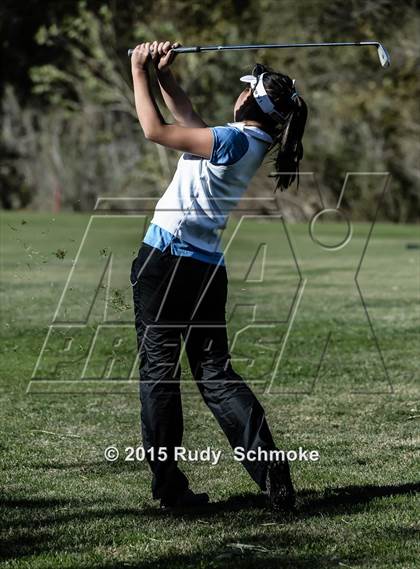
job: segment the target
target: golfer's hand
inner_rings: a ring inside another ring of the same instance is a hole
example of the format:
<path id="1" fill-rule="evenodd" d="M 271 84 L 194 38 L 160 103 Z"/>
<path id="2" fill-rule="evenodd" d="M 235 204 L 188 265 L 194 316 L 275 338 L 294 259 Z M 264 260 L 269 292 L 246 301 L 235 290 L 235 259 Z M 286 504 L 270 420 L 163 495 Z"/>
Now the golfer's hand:
<path id="1" fill-rule="evenodd" d="M 167 70 L 174 60 L 177 54 L 172 51 L 172 48 L 180 47 L 181 45 L 178 41 L 172 44 L 168 41 L 164 42 L 160 42 L 154 41 L 151 47 L 152 51 L 152 60 L 155 67 L 158 71 L 162 72 Z"/>
<path id="2" fill-rule="evenodd" d="M 131 59 L 132 70 L 143 70 L 146 68 L 147 64 L 151 59 L 151 52 L 150 54 L 151 42 L 146 42 L 136 46 L 132 54 Z"/>

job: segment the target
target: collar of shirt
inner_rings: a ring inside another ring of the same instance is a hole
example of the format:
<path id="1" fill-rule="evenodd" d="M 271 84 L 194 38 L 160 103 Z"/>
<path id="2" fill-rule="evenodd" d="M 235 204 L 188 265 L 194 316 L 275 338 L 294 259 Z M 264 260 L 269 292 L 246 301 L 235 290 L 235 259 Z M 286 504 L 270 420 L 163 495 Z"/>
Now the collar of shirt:
<path id="1" fill-rule="evenodd" d="M 272 143 L 273 141 L 272 137 L 267 133 L 258 127 L 250 125 L 247 125 L 243 122 L 233 122 L 231 123 L 226 123 L 230 126 L 233 126 L 247 132 L 252 136 L 256 138 L 260 139 L 266 142 Z"/>

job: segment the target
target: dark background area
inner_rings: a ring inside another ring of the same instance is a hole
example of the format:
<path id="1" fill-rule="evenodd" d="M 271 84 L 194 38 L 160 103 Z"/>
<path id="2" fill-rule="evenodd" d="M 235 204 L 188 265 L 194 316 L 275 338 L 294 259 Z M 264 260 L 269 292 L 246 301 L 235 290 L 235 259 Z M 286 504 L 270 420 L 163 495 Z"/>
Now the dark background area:
<path id="1" fill-rule="evenodd" d="M 383 42 L 393 59 L 390 69 L 380 68 L 374 48 L 336 48 L 193 54 L 178 57 L 173 70 L 209 125 L 223 124 L 232 120 L 233 103 L 241 89 L 238 78 L 258 60 L 292 76 L 311 110 L 304 141 L 305 155 L 300 170 L 314 173 L 330 205 L 334 208 L 347 172 L 389 172 L 392 179 L 379 216 L 395 222 L 415 222 L 420 218 L 419 156 L 419 53 L 418 36 L 420 13 L 418 2 L 320 0 L 299 2 L 267 0 L 196 2 L 159 0 L 153 3 L 112 1 L 58 2 L 33 0 L 26 2 L 3 2 L 1 9 L 1 70 L 0 205 L 5 209 L 30 208 L 37 210 L 89 210 L 98 196 L 160 196 L 172 176 L 179 154 L 145 141 L 134 112 L 127 48 L 143 40 L 178 40 L 184 45 L 232 43 L 377 40 Z M 346 192 L 343 206 L 357 219 L 372 219 L 381 189 L 365 175 Z M 252 183 L 249 196 L 271 195 L 275 184 L 267 175 L 272 167 L 269 162 Z M 302 204 L 306 194 L 293 188 L 289 193 L 295 204 Z M 288 211 L 290 217 L 300 218 L 295 209 Z"/>

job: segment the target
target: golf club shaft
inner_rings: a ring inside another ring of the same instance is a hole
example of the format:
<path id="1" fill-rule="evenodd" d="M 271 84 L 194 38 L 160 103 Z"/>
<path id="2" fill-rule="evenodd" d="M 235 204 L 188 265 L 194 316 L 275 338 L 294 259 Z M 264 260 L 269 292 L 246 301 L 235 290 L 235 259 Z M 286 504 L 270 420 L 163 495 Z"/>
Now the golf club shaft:
<path id="1" fill-rule="evenodd" d="M 365 46 L 372 45 L 377 47 L 381 44 L 376 41 L 360 41 L 358 42 L 333 42 L 311 43 L 283 44 L 257 44 L 235 45 L 203 46 L 181 47 L 173 48 L 173 52 L 178 53 L 194 53 L 208 51 L 242 50 L 279 48 L 318 47 L 332 47 L 355 46 Z M 131 56 L 133 49 L 128 50 L 128 55 Z"/>

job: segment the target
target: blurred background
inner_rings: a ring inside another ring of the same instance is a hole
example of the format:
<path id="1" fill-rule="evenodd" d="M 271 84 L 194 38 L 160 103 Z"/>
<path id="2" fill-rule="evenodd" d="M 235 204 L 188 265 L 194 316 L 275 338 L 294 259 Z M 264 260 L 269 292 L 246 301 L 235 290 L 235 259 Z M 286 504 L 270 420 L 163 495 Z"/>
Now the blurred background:
<path id="1" fill-rule="evenodd" d="M 310 114 L 304 142 L 305 154 L 300 170 L 315 173 L 327 205 L 335 206 L 347 172 L 390 172 L 392 181 L 381 206 L 380 219 L 396 222 L 415 222 L 420 220 L 419 155 L 419 42 L 420 9 L 418 1 L 363 0 L 229 0 L 81 1 L 28 0 L 24 2 L 3 1 L 1 9 L 1 67 L 0 206 L 4 209 L 27 209 L 50 212 L 91 210 L 98 197 L 160 196 L 172 177 L 179 154 L 144 140 L 134 109 L 127 47 L 152 39 L 180 41 L 183 45 L 212 44 L 380 40 L 389 51 L 393 62 L 388 70 L 380 67 L 375 48 L 333 48 L 211 53 L 178 56 L 173 70 L 208 125 L 219 125 L 233 120 L 233 104 L 242 87 L 238 77 L 250 71 L 257 60 L 296 78 L 296 86 L 308 104 Z M 346 192 L 343 204 L 356 220 L 370 220 L 375 216 L 380 189 L 363 177 Z M 284 212 L 292 220 L 313 213 L 304 191 L 292 189 Z M 273 168 L 269 161 L 254 180 L 248 196 L 272 196 L 275 181 L 267 176 Z M 170 118 L 161 104 L 166 119 Z"/>

